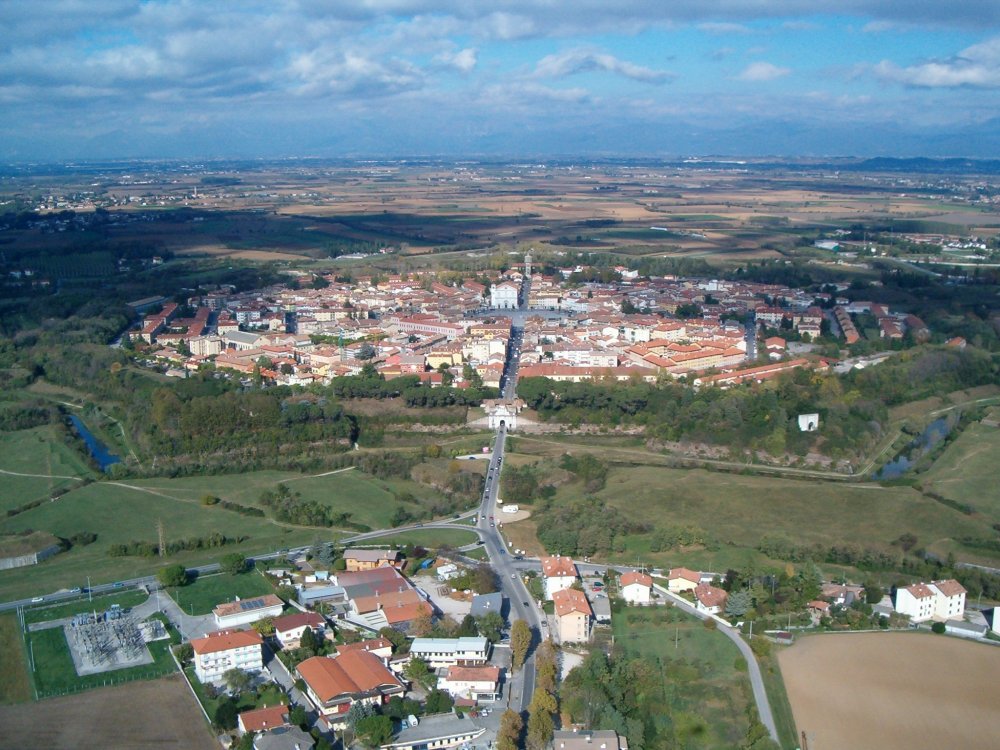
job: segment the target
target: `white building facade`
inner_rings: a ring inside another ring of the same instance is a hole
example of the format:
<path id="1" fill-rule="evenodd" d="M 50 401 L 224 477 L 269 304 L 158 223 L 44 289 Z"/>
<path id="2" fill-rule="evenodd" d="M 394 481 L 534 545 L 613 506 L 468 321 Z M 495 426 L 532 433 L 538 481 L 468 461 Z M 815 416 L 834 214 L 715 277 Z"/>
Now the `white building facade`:
<path id="1" fill-rule="evenodd" d="M 194 653 L 195 674 L 202 683 L 219 682 L 230 669 L 237 669 L 252 674 L 260 672 L 263 667 L 262 637 L 253 630 L 249 631 L 220 631 L 191 642 Z"/>
<path id="2" fill-rule="evenodd" d="M 486 664 L 489 656 L 489 641 L 484 637 L 463 637 L 454 639 L 440 638 L 415 638 L 411 646 L 410 651 L 411 656 L 419 658 L 426 662 L 431 669 L 445 668 L 455 666 L 478 666 Z"/>

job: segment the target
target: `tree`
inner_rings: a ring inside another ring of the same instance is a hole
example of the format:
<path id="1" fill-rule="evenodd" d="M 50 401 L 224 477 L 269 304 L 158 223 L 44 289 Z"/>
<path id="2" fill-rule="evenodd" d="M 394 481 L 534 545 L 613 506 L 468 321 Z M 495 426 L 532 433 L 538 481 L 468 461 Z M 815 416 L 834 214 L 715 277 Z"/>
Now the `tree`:
<path id="1" fill-rule="evenodd" d="M 304 707 L 300 705 L 294 705 L 289 712 L 289 722 L 294 725 L 302 727 L 306 725 L 308 721 L 308 716 Z"/>
<path id="2" fill-rule="evenodd" d="M 406 678 L 421 685 L 428 686 L 435 681 L 435 676 L 429 668 L 427 662 L 420 658 L 414 657 L 405 665 L 403 673 Z"/>
<path id="3" fill-rule="evenodd" d="M 523 665 L 531 644 L 532 636 L 531 628 L 524 620 L 516 620 L 511 627 L 511 637 L 512 665 L 514 669 L 518 669 Z"/>
<path id="4" fill-rule="evenodd" d="M 497 750 L 518 750 L 520 747 L 521 734 L 523 730 L 523 721 L 520 715 L 511 709 L 507 709 L 501 717 L 500 725 L 497 737 Z"/>
<path id="5" fill-rule="evenodd" d="M 371 360 L 376 356 L 377 352 L 375 348 L 372 344 L 365 342 L 359 347 L 356 358 L 362 361 L 367 361 Z"/>
<path id="6" fill-rule="evenodd" d="M 479 635 L 477 624 L 475 619 L 471 614 L 467 614 L 462 620 L 455 632 L 455 637 L 474 637 Z"/>
<path id="7" fill-rule="evenodd" d="M 392 645 L 394 651 L 398 653 L 407 643 L 408 640 L 403 633 L 390 626 L 386 626 L 379 630 L 379 635 L 389 641 Z"/>
<path id="8" fill-rule="evenodd" d="M 440 690 L 434 689 L 428 695 L 425 704 L 425 709 L 427 714 L 443 713 L 451 710 L 455 702 L 448 693 Z"/>
<path id="9" fill-rule="evenodd" d="M 303 632 L 300 638 L 300 648 L 311 652 L 315 654 L 316 649 L 318 645 L 316 635 L 311 627 L 306 627 Z"/>
<path id="10" fill-rule="evenodd" d="M 938 634 L 942 634 L 946 632 L 946 626 L 944 622 L 934 622 L 931 627 L 932 632 Z"/>
<path id="11" fill-rule="evenodd" d="M 297 594 L 295 587 L 284 583 L 283 585 L 279 586 L 276 592 L 277 596 L 286 603 L 287 603 L 296 598 Z"/>
<path id="12" fill-rule="evenodd" d="M 492 643 L 498 642 L 501 638 L 502 631 L 505 625 L 504 619 L 499 612 L 494 611 L 490 611 L 478 618 L 477 623 L 479 634 L 486 638 Z"/>
<path id="13" fill-rule="evenodd" d="M 226 730 L 231 730 L 237 728 L 238 710 L 236 703 L 231 699 L 226 699 L 219 703 L 214 713 L 213 722 L 220 728 Z"/>
<path id="14" fill-rule="evenodd" d="M 223 675 L 223 680 L 232 693 L 237 694 L 241 693 L 249 687 L 252 681 L 251 676 L 246 672 L 237 668 L 233 668 L 226 671 Z"/>
<path id="15" fill-rule="evenodd" d="M 551 640 L 542 643 L 537 652 L 535 664 L 536 670 L 536 689 L 549 692 L 554 694 L 556 683 L 557 667 L 555 650 Z"/>
<path id="16" fill-rule="evenodd" d="M 371 704 L 355 701 L 350 707 L 345 718 L 347 725 L 356 732 L 358 723 L 365 719 L 374 715 L 375 711 Z"/>
<path id="17" fill-rule="evenodd" d="M 186 585 L 189 581 L 187 571 L 183 564 L 172 564 L 160 569 L 157 573 L 157 577 L 160 583 L 166 587 L 176 587 Z"/>
<path id="18" fill-rule="evenodd" d="M 496 577 L 496 573 L 490 565 L 484 562 L 476 566 L 473 577 L 472 587 L 478 594 L 487 594 L 496 592 L 498 590 Z"/>
<path id="19" fill-rule="evenodd" d="M 231 575 L 236 575 L 244 572 L 247 568 L 247 561 L 245 555 L 235 552 L 225 555 L 220 562 L 220 567 L 222 571 Z"/>
<path id="20" fill-rule="evenodd" d="M 177 646 L 175 650 L 175 654 L 178 660 L 182 665 L 191 660 L 194 654 L 193 649 L 190 643 L 185 643 Z"/>
<path id="21" fill-rule="evenodd" d="M 390 741 L 393 734 L 393 726 L 391 717 L 381 715 L 367 716 L 356 723 L 354 728 L 358 738 L 367 747 L 376 748 Z"/>
<path id="22" fill-rule="evenodd" d="M 266 617 L 253 623 L 252 628 L 259 634 L 264 637 L 270 636 L 274 634 L 275 630 L 272 617 Z"/>
<path id="23" fill-rule="evenodd" d="M 883 592 L 881 587 L 875 580 L 869 580 L 864 583 L 865 602 L 869 604 L 876 604 L 880 602 L 883 596 Z"/>
<path id="24" fill-rule="evenodd" d="M 735 616 L 741 616 L 747 613 L 753 607 L 752 597 L 749 591 L 732 591 L 728 597 L 725 608 L 725 614 L 730 617 Z"/>
<path id="25" fill-rule="evenodd" d="M 543 750 L 547 748 L 553 734 L 554 726 L 552 715 L 557 706 L 554 696 L 543 690 L 539 690 L 534 693 L 529 710 L 529 715 L 527 731 L 527 747 L 531 750 Z"/>

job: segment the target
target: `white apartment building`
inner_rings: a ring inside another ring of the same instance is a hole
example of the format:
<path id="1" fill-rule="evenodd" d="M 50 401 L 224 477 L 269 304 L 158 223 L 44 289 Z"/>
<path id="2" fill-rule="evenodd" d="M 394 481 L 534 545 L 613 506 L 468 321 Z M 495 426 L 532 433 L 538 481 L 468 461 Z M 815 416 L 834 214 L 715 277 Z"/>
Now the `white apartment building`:
<path id="1" fill-rule="evenodd" d="M 478 666 L 486 664 L 489 656 L 489 641 L 484 637 L 462 637 L 460 638 L 415 638 L 411 646 L 410 655 L 426 661 L 431 669 L 436 669 L 455 666 Z"/>
<path id="2" fill-rule="evenodd" d="M 895 600 L 895 609 L 900 614 L 909 616 L 912 622 L 923 622 L 931 619 L 942 620 L 962 619 L 964 615 L 966 591 L 954 578 L 928 583 L 919 583 L 897 589 Z"/>
<path id="3" fill-rule="evenodd" d="M 257 673 L 263 669 L 262 638 L 256 631 L 250 630 L 242 631 L 224 630 L 211 633 L 202 638 L 192 640 L 191 644 L 194 652 L 195 674 L 202 683 L 218 682 L 228 670 L 237 669 L 250 673 Z"/>

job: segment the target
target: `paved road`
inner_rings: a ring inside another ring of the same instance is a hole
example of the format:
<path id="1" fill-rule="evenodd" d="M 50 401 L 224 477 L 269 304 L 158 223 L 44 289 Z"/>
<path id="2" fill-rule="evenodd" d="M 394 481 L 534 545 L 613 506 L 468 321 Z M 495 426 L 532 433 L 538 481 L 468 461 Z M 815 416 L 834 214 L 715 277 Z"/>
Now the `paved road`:
<path id="1" fill-rule="evenodd" d="M 503 463 L 507 430 L 506 425 L 501 425 L 497 431 L 488 469 L 477 525 L 490 563 L 496 572 L 504 595 L 510 603 L 509 616 L 510 621 L 521 620 L 527 622 L 532 629 L 536 643 L 540 642 L 543 634 L 541 613 L 528 592 L 518 570 L 519 566 L 510 553 L 496 525 L 497 500 Z M 526 711 L 533 693 L 535 672 L 534 653 L 532 649 L 522 669 L 512 675 L 508 690 L 508 705 L 516 711 Z M 502 391 L 504 398 L 513 398 L 516 392 L 517 374 L 520 346 L 524 330 L 515 323 L 508 351 L 508 356 L 501 382 Z"/>

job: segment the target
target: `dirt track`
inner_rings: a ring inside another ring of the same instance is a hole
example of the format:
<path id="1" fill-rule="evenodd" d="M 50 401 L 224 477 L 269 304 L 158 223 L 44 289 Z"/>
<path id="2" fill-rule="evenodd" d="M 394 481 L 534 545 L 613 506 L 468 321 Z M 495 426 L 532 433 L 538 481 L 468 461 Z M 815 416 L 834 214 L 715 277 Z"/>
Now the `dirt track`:
<path id="1" fill-rule="evenodd" d="M 215 750 L 219 747 L 196 703 L 180 676 L 175 675 L 154 681 L 139 681 L 118 687 L 90 691 L 73 696 L 45 700 L 40 702 L 0 707 L 0 750 L 22 750 L 33 748 L 86 750 L 93 749 L 137 750 L 160 747 L 190 750 Z"/>
<path id="2" fill-rule="evenodd" d="M 995 692 L 996 676 L 1000 670 L 1000 648 L 954 638 L 920 633 L 818 635 L 804 638 L 779 655 L 780 665 L 798 729 L 806 733 L 809 750 L 838 750 L 842 748 L 878 748 L 882 750 L 941 750 L 945 748 L 997 747 L 1000 736 L 1000 705 Z"/>

